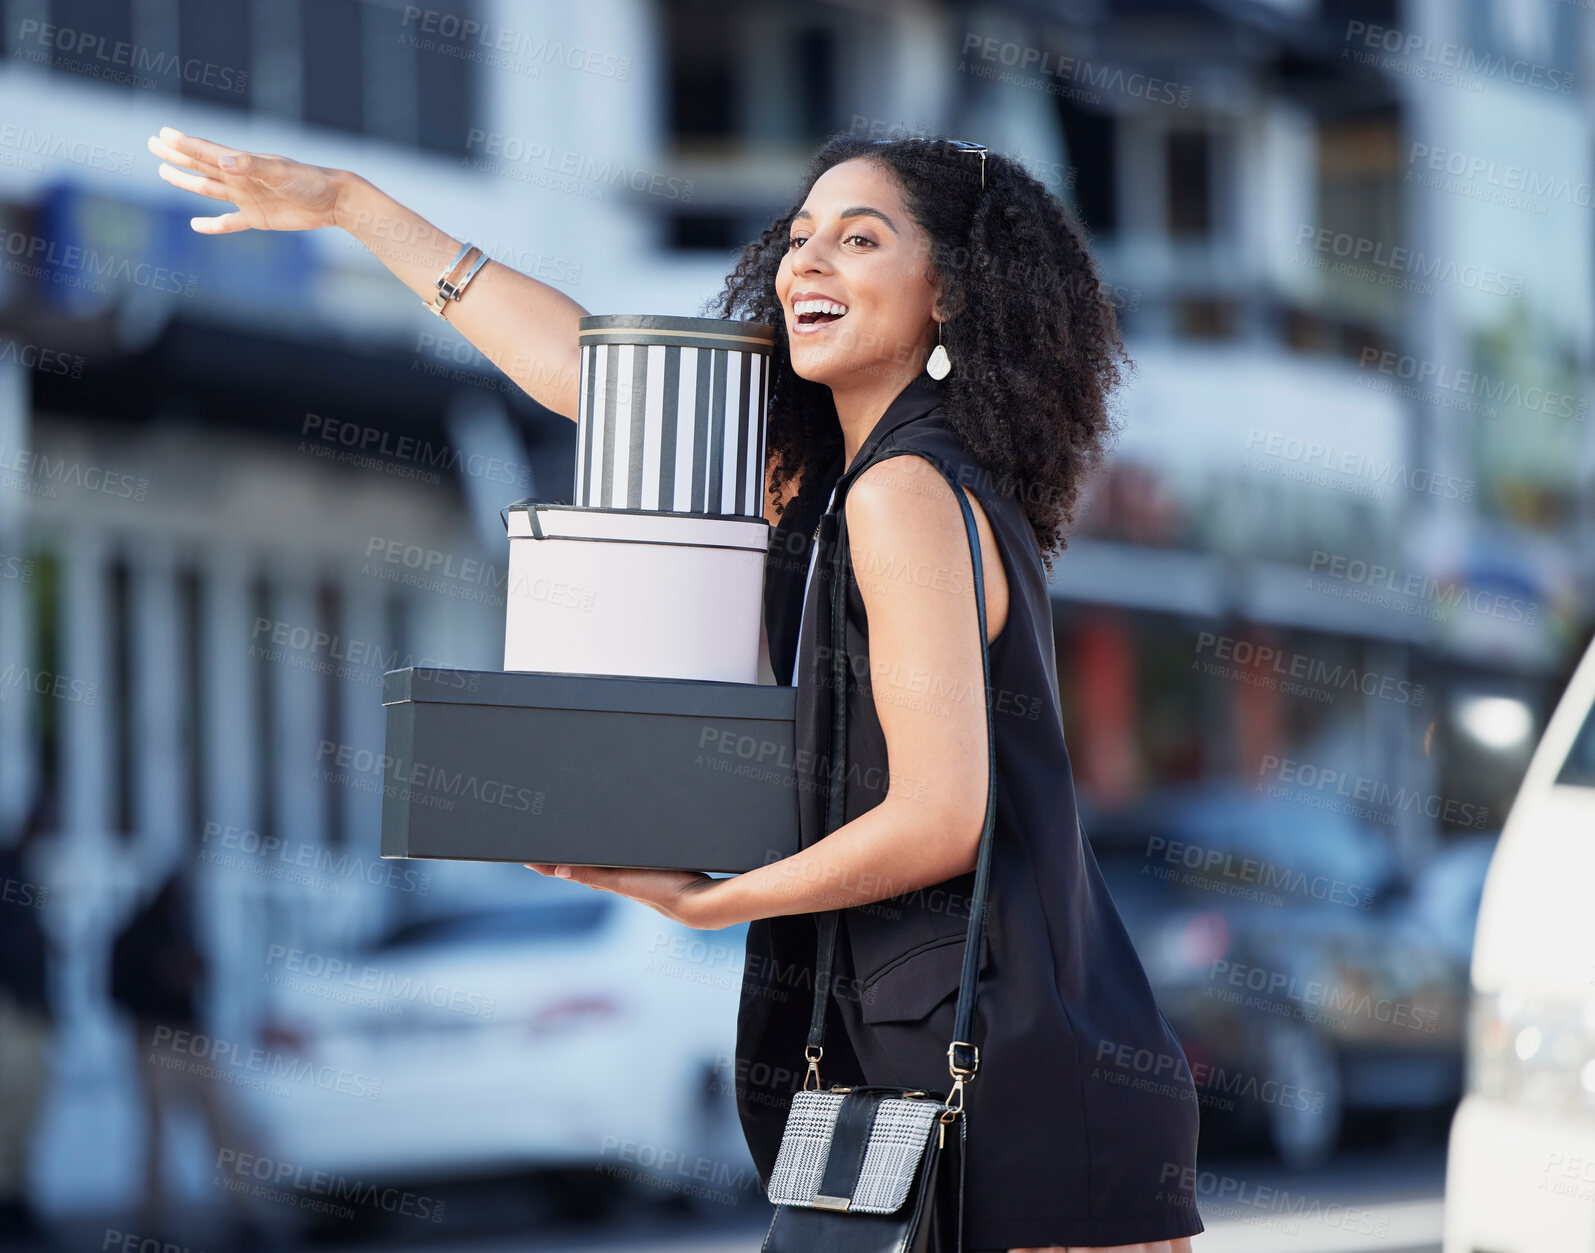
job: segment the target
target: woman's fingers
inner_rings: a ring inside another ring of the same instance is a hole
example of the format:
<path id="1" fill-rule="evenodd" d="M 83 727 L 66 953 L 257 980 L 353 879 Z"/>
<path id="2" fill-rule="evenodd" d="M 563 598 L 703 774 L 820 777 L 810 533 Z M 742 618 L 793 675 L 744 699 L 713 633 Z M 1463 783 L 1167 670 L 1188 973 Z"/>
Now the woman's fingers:
<path id="1" fill-rule="evenodd" d="M 196 136 L 187 135 L 170 127 L 162 127 L 158 136 L 175 151 L 184 163 L 197 165 L 204 172 L 215 173 L 219 168 L 219 159 L 226 155 L 238 156 L 243 150 L 216 143 Z"/>
<path id="2" fill-rule="evenodd" d="M 232 200 L 229 189 L 218 179 L 187 172 L 163 161 L 157 168 L 157 173 L 166 181 L 184 189 L 214 198 L 228 201 Z"/>
<path id="3" fill-rule="evenodd" d="M 212 161 L 206 159 L 191 150 L 192 140 L 169 127 L 163 127 L 158 135 L 147 137 L 147 146 L 153 154 L 176 166 L 193 169 L 203 174 L 214 175 L 218 172 L 218 166 Z"/>
<path id="4" fill-rule="evenodd" d="M 234 211 L 222 215 L 207 217 L 192 217 L 189 224 L 196 232 L 214 234 L 232 233 L 251 228 L 240 211 Z"/>
<path id="5" fill-rule="evenodd" d="M 183 189 L 229 203 L 238 203 L 237 195 L 220 176 L 223 172 L 215 158 L 240 151 L 181 133 L 170 127 L 162 127 L 158 136 L 150 136 L 146 143 L 151 152 L 163 159 L 156 172 L 164 180 Z M 190 227 L 198 233 L 218 235 L 252 229 L 243 212 L 235 211 L 212 216 L 197 216 L 190 219 Z"/>
<path id="6" fill-rule="evenodd" d="M 252 229 L 295 231 L 334 225 L 339 189 L 337 172 L 277 155 L 247 152 L 182 134 L 169 127 L 147 140 L 150 150 L 163 158 L 158 173 L 163 180 L 191 192 L 237 205 L 237 212 L 189 220 L 194 230 L 212 235 Z"/>

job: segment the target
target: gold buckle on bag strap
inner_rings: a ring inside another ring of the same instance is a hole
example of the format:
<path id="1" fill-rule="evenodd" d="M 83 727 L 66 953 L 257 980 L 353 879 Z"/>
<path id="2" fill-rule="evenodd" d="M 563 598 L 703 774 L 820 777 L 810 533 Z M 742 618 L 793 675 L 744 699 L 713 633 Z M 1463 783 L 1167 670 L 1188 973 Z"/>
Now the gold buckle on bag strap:
<path id="1" fill-rule="evenodd" d="M 938 1120 L 944 1125 L 954 1122 L 963 1109 L 964 1084 L 977 1072 L 979 1061 L 978 1049 L 973 1043 L 954 1041 L 947 1050 L 949 1071 L 954 1081 Z M 969 1051 L 967 1055 L 956 1053 L 961 1048 Z M 967 1064 L 962 1063 L 959 1058 L 965 1058 Z"/>
<path id="2" fill-rule="evenodd" d="M 804 1054 L 809 1066 L 803 1080 L 803 1090 L 809 1090 L 809 1081 L 812 1077 L 814 1083 L 814 1090 L 820 1090 L 822 1086 L 818 1070 L 818 1063 L 823 1053 L 823 1046 L 805 1045 Z"/>

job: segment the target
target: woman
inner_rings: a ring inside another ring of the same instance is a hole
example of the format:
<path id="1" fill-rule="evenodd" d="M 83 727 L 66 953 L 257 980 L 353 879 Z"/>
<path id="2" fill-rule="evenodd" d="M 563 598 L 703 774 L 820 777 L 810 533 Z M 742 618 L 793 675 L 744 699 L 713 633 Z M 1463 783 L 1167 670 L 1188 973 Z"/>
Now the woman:
<path id="1" fill-rule="evenodd" d="M 991 1253 L 1044 1249 L 1184 1253 L 1203 1227 L 1194 1203 L 1197 1104 L 1183 1053 L 1152 992 L 1079 826 L 1058 701 L 1046 572 L 1109 427 L 1105 405 L 1123 355 L 1115 316 L 1072 215 L 1012 159 L 943 141 L 872 142 L 838 136 L 813 158 L 800 201 L 747 248 L 722 294 L 718 316 L 749 316 L 777 327 L 768 428 L 767 518 L 774 526 L 765 588 L 766 644 L 776 678 L 797 683 L 799 762 L 818 760 L 828 722 L 827 597 L 810 573 L 809 535 L 844 467 L 858 471 L 837 518 L 837 543 L 849 563 L 846 823 L 824 835 L 815 772 L 799 769 L 802 848 L 795 855 L 731 878 L 646 869 L 534 866 L 633 899 L 693 928 L 750 923 L 737 1051 L 739 1110 L 756 1163 L 767 1180 L 791 1091 L 802 1074 L 818 910 L 841 910 L 822 1080 L 905 1084 L 943 1090 L 973 870 L 987 797 L 986 708 L 968 545 L 961 511 L 946 480 L 920 456 L 883 455 L 894 449 L 934 452 L 953 464 L 978 526 L 985 586 L 998 778 L 989 904 L 974 1036 L 981 1064 L 967 1091 L 966 1246 Z M 461 245 L 354 174 L 228 148 L 166 129 L 149 141 L 169 182 L 239 207 L 192 223 L 201 233 L 342 225 L 424 300 Z M 579 306 L 553 288 L 489 262 L 448 319 L 543 406 L 576 418 Z M 952 369 L 940 382 L 924 372 L 945 355 Z"/>

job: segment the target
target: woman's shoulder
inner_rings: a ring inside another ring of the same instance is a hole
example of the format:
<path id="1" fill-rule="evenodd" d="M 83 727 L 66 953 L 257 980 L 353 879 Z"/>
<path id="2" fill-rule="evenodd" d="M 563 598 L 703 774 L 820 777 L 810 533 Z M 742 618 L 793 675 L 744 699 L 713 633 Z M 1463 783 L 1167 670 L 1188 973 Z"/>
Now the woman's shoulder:
<path id="1" fill-rule="evenodd" d="M 1005 486 L 1004 477 L 970 452 L 948 421 L 940 404 L 898 426 L 886 435 L 877 451 L 877 456 L 884 456 L 894 451 L 928 453 L 946 464 L 959 483 L 974 493 L 986 508 L 1006 508 L 1005 502 L 1017 503 L 1010 488 Z"/>
<path id="2" fill-rule="evenodd" d="M 945 463 L 954 480 L 977 502 L 990 528 L 991 540 L 1005 556 L 1005 566 L 1021 573 L 1021 581 L 1031 585 L 1036 595 L 1044 595 L 1048 579 L 1038 543 L 1014 474 L 995 468 L 969 452 L 939 405 L 890 431 L 875 455 L 884 456 L 889 452 L 927 452 Z M 946 479 L 927 465 L 924 471 L 945 485 Z"/>

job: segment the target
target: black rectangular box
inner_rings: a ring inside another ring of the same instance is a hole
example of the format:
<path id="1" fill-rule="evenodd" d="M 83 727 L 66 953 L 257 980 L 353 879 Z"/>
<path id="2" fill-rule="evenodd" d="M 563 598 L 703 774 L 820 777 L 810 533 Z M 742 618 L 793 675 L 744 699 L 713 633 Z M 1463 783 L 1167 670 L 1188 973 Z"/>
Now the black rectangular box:
<path id="1" fill-rule="evenodd" d="M 794 686 L 521 671 L 486 671 L 412 667 L 385 673 L 382 698 L 387 717 L 380 855 L 390 857 L 674 868 L 698 871 L 743 872 L 799 850 L 794 737 Z"/>

